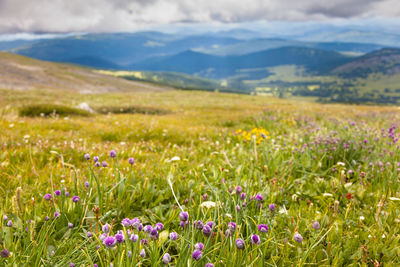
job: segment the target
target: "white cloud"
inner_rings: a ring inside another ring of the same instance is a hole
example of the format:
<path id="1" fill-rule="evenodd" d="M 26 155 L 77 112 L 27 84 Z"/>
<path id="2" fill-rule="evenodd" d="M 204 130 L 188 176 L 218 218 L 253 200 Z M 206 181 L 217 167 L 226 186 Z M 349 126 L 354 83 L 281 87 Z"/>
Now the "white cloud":
<path id="1" fill-rule="evenodd" d="M 0 32 L 6 33 L 21 32 L 89 32 L 128 31 L 137 30 L 145 27 L 175 23 L 199 22 L 204 23 L 216 22 L 229 23 L 263 20 L 298 21 L 319 20 L 324 21 L 337 18 L 396 17 L 400 16 L 400 1 L 396 0 L 333 0 L 329 1 L 317 0 L 184 0 L 67 0 L 0 0 Z"/>

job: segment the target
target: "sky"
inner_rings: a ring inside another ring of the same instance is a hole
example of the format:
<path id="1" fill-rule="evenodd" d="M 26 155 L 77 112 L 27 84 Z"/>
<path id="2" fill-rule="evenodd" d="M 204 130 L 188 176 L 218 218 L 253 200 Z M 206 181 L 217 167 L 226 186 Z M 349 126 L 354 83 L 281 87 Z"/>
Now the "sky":
<path id="1" fill-rule="evenodd" d="M 133 31 L 169 25 L 233 25 L 252 22 L 305 22 L 342 23 L 348 21 L 359 21 L 375 19 L 380 19 L 392 21 L 400 17 L 400 0 L 246 0 L 0 0 L 0 34 L 31 33 L 105 32 L 112 32 Z"/>

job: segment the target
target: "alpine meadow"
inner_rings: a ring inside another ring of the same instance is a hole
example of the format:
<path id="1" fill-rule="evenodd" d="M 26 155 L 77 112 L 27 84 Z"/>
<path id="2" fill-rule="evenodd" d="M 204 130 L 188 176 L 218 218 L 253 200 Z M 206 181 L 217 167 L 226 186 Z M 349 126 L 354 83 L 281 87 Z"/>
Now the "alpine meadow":
<path id="1" fill-rule="evenodd" d="M 0 267 L 121 267 L 174 266 L 178 267 L 351 266 L 400 266 L 400 44 L 400 5 L 390 0 L 375 1 L 335 0 L 331 3 L 312 0 L 250 1 L 218 0 L 201 2 L 157 0 L 38 1 L 0 1 Z"/>

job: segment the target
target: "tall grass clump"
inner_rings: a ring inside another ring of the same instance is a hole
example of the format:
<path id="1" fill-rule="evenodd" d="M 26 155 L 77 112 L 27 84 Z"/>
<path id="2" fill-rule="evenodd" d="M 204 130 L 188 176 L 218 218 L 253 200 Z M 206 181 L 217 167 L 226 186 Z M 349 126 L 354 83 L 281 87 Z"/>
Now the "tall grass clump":
<path id="1" fill-rule="evenodd" d="M 62 105 L 52 104 L 29 104 L 31 105 L 26 105 L 19 108 L 19 116 L 26 117 L 42 117 L 59 116 L 63 117 L 68 116 L 90 116 L 91 114 L 87 111 L 80 109 L 66 106 Z"/>

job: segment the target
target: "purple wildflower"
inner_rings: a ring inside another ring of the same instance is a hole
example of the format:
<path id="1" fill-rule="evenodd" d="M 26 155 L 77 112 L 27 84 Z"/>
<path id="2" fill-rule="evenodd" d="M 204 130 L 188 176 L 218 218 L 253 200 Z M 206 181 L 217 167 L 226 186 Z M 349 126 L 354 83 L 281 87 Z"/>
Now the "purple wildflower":
<path id="1" fill-rule="evenodd" d="M 314 221 L 312 224 L 312 228 L 316 230 L 319 230 L 320 228 L 320 223 L 318 221 Z"/>
<path id="2" fill-rule="evenodd" d="M 147 225 L 146 226 L 145 225 L 143 229 L 146 233 L 150 234 L 153 229 L 151 225 Z"/>
<path id="3" fill-rule="evenodd" d="M 98 162 L 99 161 L 99 157 L 98 156 L 94 156 L 93 159 L 94 162 Z"/>
<path id="4" fill-rule="evenodd" d="M 204 225 L 202 230 L 204 235 L 206 236 L 210 236 L 212 230 L 210 226 L 206 224 L 207 225 Z"/>
<path id="5" fill-rule="evenodd" d="M 259 224 L 257 227 L 259 231 L 264 233 L 268 232 L 269 229 L 267 225 L 263 224 Z"/>
<path id="6" fill-rule="evenodd" d="M 70 262 L 69 267 L 75 267 L 75 264 L 72 262 Z"/>
<path id="7" fill-rule="evenodd" d="M 179 235 L 175 232 L 171 232 L 169 235 L 169 238 L 172 240 L 177 240 L 178 236 Z"/>
<path id="8" fill-rule="evenodd" d="M 130 219 L 126 218 L 124 218 L 121 222 L 121 223 L 124 227 L 128 227 L 132 225 L 132 223 Z"/>
<path id="9" fill-rule="evenodd" d="M 206 266 L 204 267 L 214 267 L 214 264 L 210 263 L 208 263 L 204 265 Z"/>
<path id="10" fill-rule="evenodd" d="M 9 220 L 7 223 L 8 228 L 9 227 L 12 227 L 13 225 L 12 220 Z"/>
<path id="11" fill-rule="evenodd" d="M 242 199 L 240 200 L 245 200 L 246 196 L 246 194 L 245 193 L 241 193 L 240 198 Z"/>
<path id="12" fill-rule="evenodd" d="M 85 188 L 89 188 L 90 185 L 88 181 L 85 181 L 84 186 L 85 184 Z"/>
<path id="13" fill-rule="evenodd" d="M 272 212 L 276 211 L 275 210 L 275 204 L 270 204 L 269 206 L 269 210 Z"/>
<path id="14" fill-rule="evenodd" d="M 70 228 L 70 229 L 74 227 L 75 226 L 71 223 L 68 223 L 68 228 Z"/>
<path id="15" fill-rule="evenodd" d="M 237 194 L 240 194 L 242 191 L 242 187 L 241 186 L 237 186 L 236 191 Z"/>
<path id="16" fill-rule="evenodd" d="M 101 165 L 99 161 L 95 162 L 95 167 L 100 167 Z"/>
<path id="17" fill-rule="evenodd" d="M 125 237 L 123 232 L 122 231 L 118 231 L 116 235 L 115 236 L 116 241 L 119 243 L 123 243 L 125 241 Z"/>
<path id="18" fill-rule="evenodd" d="M 195 259 L 197 261 L 201 259 L 203 255 L 202 251 L 198 250 L 195 250 L 192 254 L 193 259 Z"/>
<path id="19" fill-rule="evenodd" d="M 45 194 L 44 197 L 45 200 L 51 200 L 52 197 L 51 194 Z"/>
<path id="20" fill-rule="evenodd" d="M 56 211 L 55 213 L 54 211 L 54 218 L 59 218 L 60 217 L 60 213 Z"/>
<path id="21" fill-rule="evenodd" d="M 236 228 L 236 223 L 234 222 L 229 222 L 228 225 L 228 229 L 232 232 L 234 232 Z"/>
<path id="22" fill-rule="evenodd" d="M 201 250 L 199 251 L 203 250 L 204 246 L 204 244 L 200 242 L 198 244 L 197 242 L 194 246 L 196 250 Z"/>
<path id="23" fill-rule="evenodd" d="M 298 233 L 296 233 L 293 238 L 296 242 L 301 243 L 302 243 L 303 239 L 303 237 Z"/>
<path id="24" fill-rule="evenodd" d="M 206 224 L 207 225 L 212 229 L 213 229 L 214 223 L 213 221 L 210 221 L 206 222 Z"/>
<path id="25" fill-rule="evenodd" d="M 49 220 L 49 216 L 46 216 L 44 220 L 47 221 Z"/>
<path id="26" fill-rule="evenodd" d="M 256 200 L 260 202 L 263 200 L 263 197 L 259 192 L 255 197 Z"/>
<path id="27" fill-rule="evenodd" d="M 117 242 L 117 239 L 115 237 L 111 236 L 107 236 L 103 241 L 103 243 L 107 248 L 111 248 L 115 246 Z"/>
<path id="28" fill-rule="evenodd" d="M 164 229 L 164 225 L 161 223 L 156 223 L 154 227 L 154 229 L 157 229 L 155 230 L 160 231 Z"/>
<path id="29" fill-rule="evenodd" d="M 61 195 L 61 191 L 59 190 L 55 190 L 54 195 L 56 196 L 60 196 Z"/>
<path id="30" fill-rule="evenodd" d="M 87 152 L 84 156 L 84 159 L 89 160 L 90 160 L 90 156 Z"/>
<path id="31" fill-rule="evenodd" d="M 146 253 L 144 249 L 142 249 L 140 253 L 140 255 L 143 259 L 144 258 L 146 257 Z"/>
<path id="32" fill-rule="evenodd" d="M 259 245 L 260 243 L 260 239 L 258 235 L 253 235 L 251 236 L 252 244 L 254 244 Z"/>
<path id="33" fill-rule="evenodd" d="M 134 160 L 131 156 L 128 160 L 128 163 L 132 165 L 134 164 Z"/>
<path id="34" fill-rule="evenodd" d="M 239 238 L 240 239 L 236 239 L 235 244 L 238 249 L 243 249 L 245 245 L 245 244 L 243 240 Z"/>
<path id="35" fill-rule="evenodd" d="M 110 232 L 110 228 L 111 228 L 109 224 L 106 223 L 106 224 L 102 226 L 102 231 L 107 234 Z"/>
<path id="36" fill-rule="evenodd" d="M 102 162 L 102 167 L 105 167 L 103 168 L 108 167 L 108 163 L 105 161 Z"/>
<path id="37" fill-rule="evenodd" d="M 142 247 L 143 246 L 148 244 L 149 241 L 146 239 L 142 239 L 141 242 Z"/>
<path id="38" fill-rule="evenodd" d="M 133 234 L 130 236 L 130 240 L 133 242 L 137 242 L 139 237 L 138 236 L 137 234 Z"/>
<path id="39" fill-rule="evenodd" d="M 87 233 L 87 237 L 90 238 L 92 237 L 92 234 L 89 230 Z"/>
<path id="40" fill-rule="evenodd" d="M 169 253 L 165 253 L 162 258 L 163 263 L 166 264 L 167 264 L 171 261 L 171 257 Z"/>
<path id="41" fill-rule="evenodd" d="M 10 252 L 6 249 L 3 249 L 0 254 L 1 257 L 4 258 L 8 258 L 10 256 Z"/>
<path id="42" fill-rule="evenodd" d="M 73 202 L 75 203 L 79 202 L 80 198 L 79 196 L 73 196 L 72 199 Z"/>
<path id="43" fill-rule="evenodd" d="M 111 150 L 110 152 L 110 156 L 111 158 L 115 158 L 117 155 L 115 150 Z"/>
<path id="44" fill-rule="evenodd" d="M 195 220 L 195 225 L 198 230 L 202 230 L 204 225 L 202 221 L 200 220 L 196 221 Z"/>
<path id="45" fill-rule="evenodd" d="M 8 216 L 7 215 L 3 215 L 3 220 L 6 221 L 8 220 Z"/>
<path id="46" fill-rule="evenodd" d="M 189 216 L 190 215 L 186 212 L 181 212 L 179 215 L 181 221 L 187 221 Z"/>

